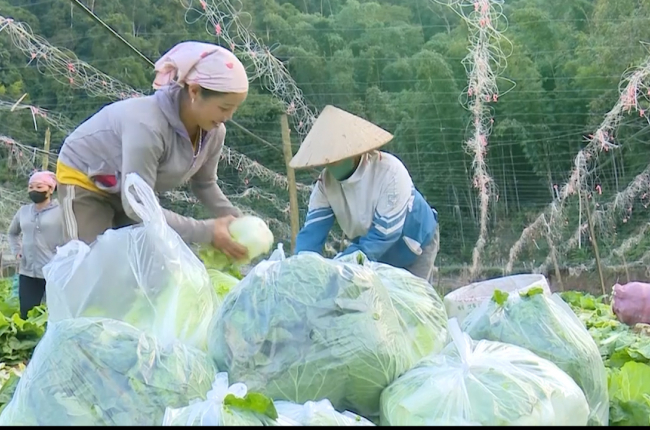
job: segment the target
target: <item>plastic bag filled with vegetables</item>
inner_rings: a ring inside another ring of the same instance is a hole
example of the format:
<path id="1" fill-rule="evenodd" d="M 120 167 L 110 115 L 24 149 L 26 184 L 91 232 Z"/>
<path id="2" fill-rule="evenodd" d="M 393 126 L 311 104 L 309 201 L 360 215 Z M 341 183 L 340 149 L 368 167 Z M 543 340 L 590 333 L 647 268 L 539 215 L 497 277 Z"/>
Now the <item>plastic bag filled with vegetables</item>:
<path id="1" fill-rule="evenodd" d="M 279 416 L 279 423 L 282 425 L 311 426 L 375 426 L 369 420 L 347 411 L 341 413 L 335 410 L 330 402 L 327 399 L 316 402 L 309 401 L 302 405 L 284 401 L 275 401 L 275 407 Z"/>
<path id="2" fill-rule="evenodd" d="M 244 246 L 248 251 L 247 259 L 238 261 L 233 261 L 221 251 L 210 245 L 200 245 L 197 250 L 199 256 L 207 268 L 222 271 L 249 263 L 255 259 L 268 253 L 273 246 L 274 238 L 273 234 L 266 223 L 261 218 L 249 215 L 243 216 L 232 221 L 229 226 L 229 230 L 234 241 Z"/>
<path id="3" fill-rule="evenodd" d="M 456 319 L 449 320 L 449 330 L 453 340 L 441 353 L 428 356 L 386 388 L 381 394 L 381 425 L 396 426 L 550 426 L 561 425 L 585 426 L 588 420 L 589 410 L 584 394 L 571 377 L 552 363 L 521 347 L 487 340 L 474 341 L 466 334 L 461 332 Z"/>
<path id="4" fill-rule="evenodd" d="M 216 295 L 205 267 L 175 231 L 166 223 L 163 211 L 150 187 L 136 174 L 128 174 L 125 181 L 129 203 L 142 220 L 141 224 L 115 230 L 107 230 L 90 247 L 79 241 L 73 241 L 60 248 L 54 258 L 45 268 L 49 321 L 54 322 L 67 318 L 86 317 L 104 317 L 127 322 L 154 335 L 161 341 L 181 340 L 189 345 L 204 349 L 210 320 L 218 308 Z"/>
<path id="5" fill-rule="evenodd" d="M 232 379 L 243 382 L 252 390 L 259 391 L 276 400 L 285 400 L 298 403 L 328 399 L 337 410 L 349 410 L 368 418 L 379 416 L 379 395 L 383 388 L 408 369 L 427 353 L 439 351 L 446 342 L 446 314 L 440 299 L 431 288 L 430 294 L 417 294 L 421 287 L 420 280 L 404 271 L 395 274 L 404 278 L 401 288 L 413 291 L 411 295 L 405 293 L 392 297 L 393 281 L 385 280 L 372 268 L 356 261 L 334 261 L 313 253 L 302 253 L 282 260 L 265 261 L 257 265 L 226 298 L 219 312 L 214 318 L 210 335 L 209 352 L 220 370 L 227 371 Z M 433 315 L 424 315 L 416 310 L 429 308 Z M 406 300 L 409 296 L 418 302 L 409 304 Z"/>
<path id="6" fill-rule="evenodd" d="M 248 392 L 247 387 L 240 382 L 229 386 L 227 372 L 217 374 L 211 389 L 207 394 L 207 400 L 197 400 L 182 408 L 169 408 L 165 411 L 162 426 L 275 426 L 278 414 L 271 399 L 259 393 Z"/>
<path id="7" fill-rule="evenodd" d="M 550 360 L 572 377 L 584 392 L 590 407 L 590 425 L 608 426 L 609 402 L 606 371 L 597 345 L 582 323 L 568 306 L 557 294 L 550 296 L 543 294 L 542 288 L 534 288 L 524 293 L 509 295 L 499 290 L 495 291 L 493 298 L 472 311 L 464 321 L 462 327 L 473 339 L 484 339 L 503 342 L 523 347 L 546 359 Z"/>
<path id="8" fill-rule="evenodd" d="M 153 337 L 125 323 L 109 319 L 81 318 L 65 320 L 50 324 L 20 380 L 12 399 L 0 416 L 0 425 L 93 426 L 157 426 L 161 424 L 166 407 L 182 407 L 196 399 L 204 399 L 211 386 L 216 370 L 205 353 L 178 342 L 162 345 Z"/>

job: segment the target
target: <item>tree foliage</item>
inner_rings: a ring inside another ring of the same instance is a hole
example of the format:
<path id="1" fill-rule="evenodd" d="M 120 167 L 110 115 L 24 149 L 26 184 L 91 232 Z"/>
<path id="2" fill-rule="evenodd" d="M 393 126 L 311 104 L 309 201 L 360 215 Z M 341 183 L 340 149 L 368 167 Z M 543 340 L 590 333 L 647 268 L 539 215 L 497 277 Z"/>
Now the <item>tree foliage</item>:
<path id="1" fill-rule="evenodd" d="M 467 84 L 466 72 L 461 62 L 468 52 L 467 26 L 450 8 L 428 0 L 240 0 L 250 30 L 282 60 L 303 92 L 308 105 L 316 111 L 331 103 L 367 118 L 395 134 L 395 139 L 385 148 L 403 159 L 420 191 L 440 213 L 443 261 L 468 261 L 477 235 L 477 194 L 471 183 L 472 160 L 463 147 L 471 132 L 469 112 L 460 104 Z M 508 0 L 504 7 L 509 26 L 504 34 L 513 44 L 500 84 L 500 92 L 508 91 L 494 106 L 493 132 L 489 139 L 488 166 L 499 193 L 490 214 L 495 260 L 507 258 L 507 247 L 553 197 L 553 185 L 562 185 L 568 178 L 576 154 L 618 98 L 620 77 L 631 67 L 640 64 L 649 54 L 642 42 L 650 40 L 650 2 L 598 0 Z M 64 1 L 0 0 L 0 14 L 25 22 L 55 46 L 64 47 L 102 71 L 138 89 L 151 91 L 152 68 L 80 11 Z M 218 41 L 202 20 L 188 25 L 182 2 L 143 0 L 85 0 L 93 11 L 152 61 L 177 42 L 188 39 Z M 27 92 L 26 103 L 34 103 L 80 123 L 109 100 L 93 98 L 38 72 L 0 31 L 0 99 L 15 100 Z M 227 144 L 277 172 L 284 172 L 277 101 L 256 81 L 250 99 L 236 115 L 236 120 L 274 145 L 266 145 L 230 126 Z M 647 120 L 626 117 L 616 138 L 623 148 L 600 158 L 593 186 L 601 185 L 601 202 L 621 189 L 647 165 Z M 37 146 L 42 142 L 43 128 L 35 132 L 30 115 L 0 112 L 0 133 Z M 228 192 L 241 192 L 246 186 L 236 168 L 226 166 L 221 169 L 220 178 L 232 185 Z M 258 180 L 254 184 L 286 200 L 286 194 Z M 299 172 L 298 179 L 309 184 L 316 175 L 312 172 Z M 52 147 L 58 148 L 64 136 L 56 131 Z M 294 153 L 300 144 L 293 135 Z M 566 220 L 575 230 L 576 220 Z"/>

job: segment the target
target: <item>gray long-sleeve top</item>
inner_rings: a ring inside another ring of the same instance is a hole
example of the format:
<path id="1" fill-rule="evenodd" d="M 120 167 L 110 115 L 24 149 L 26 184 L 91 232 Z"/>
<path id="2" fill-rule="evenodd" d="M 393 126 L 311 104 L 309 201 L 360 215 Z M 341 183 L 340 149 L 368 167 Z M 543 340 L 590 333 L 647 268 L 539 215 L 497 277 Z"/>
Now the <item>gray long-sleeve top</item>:
<path id="1" fill-rule="evenodd" d="M 196 158 L 187 132 L 180 118 L 180 103 L 181 87 L 169 86 L 156 91 L 154 95 L 124 100 L 107 105 L 83 123 L 67 137 L 59 153 L 59 161 L 84 173 L 92 180 L 99 175 L 115 175 L 118 184 L 110 188 L 94 181 L 97 187 L 109 193 L 120 194 L 123 208 L 130 219 L 140 221 L 128 203 L 122 183 L 128 173 L 135 172 L 158 193 L 172 190 L 189 181 L 193 193 L 215 218 L 228 215 L 240 216 L 241 212 L 232 205 L 216 183 L 217 168 L 224 142 L 226 130 L 224 125 L 205 133 Z M 163 209 L 168 224 L 187 242 L 208 243 L 212 240 L 213 220 L 198 220 Z"/>
<path id="2" fill-rule="evenodd" d="M 9 227 L 8 233 L 11 252 L 15 255 L 22 254 L 19 264 L 19 274 L 30 277 L 44 279 L 43 272 L 43 267 L 50 262 L 56 253 L 56 247 L 64 245 L 62 212 L 57 201 L 53 200 L 50 204 L 40 209 L 34 204 L 24 205 L 17 211 Z"/>

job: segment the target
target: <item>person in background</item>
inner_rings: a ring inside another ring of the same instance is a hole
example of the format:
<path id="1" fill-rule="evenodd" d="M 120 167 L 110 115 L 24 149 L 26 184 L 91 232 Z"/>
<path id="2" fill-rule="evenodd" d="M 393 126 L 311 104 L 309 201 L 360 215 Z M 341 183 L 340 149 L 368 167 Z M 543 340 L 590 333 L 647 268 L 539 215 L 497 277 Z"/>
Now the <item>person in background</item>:
<path id="1" fill-rule="evenodd" d="M 29 179 L 28 188 L 29 199 L 34 203 L 22 206 L 14 216 L 8 230 L 10 248 L 19 263 L 19 273 L 18 292 L 21 318 L 26 319 L 29 311 L 42 303 L 45 293 L 46 283 L 43 273 L 43 267 L 55 256 L 57 246 L 63 245 L 63 223 L 61 209 L 57 200 L 51 197 L 57 185 L 54 173 L 47 171 L 41 171 L 33 174 Z"/>
<path id="2" fill-rule="evenodd" d="M 431 207 L 414 185 L 407 169 L 397 157 L 377 150 L 394 138 L 391 134 L 369 122 L 333 106 L 327 106 L 318 118 L 290 164 L 294 168 L 304 168 L 312 166 L 325 166 L 311 194 L 308 211 L 304 225 L 297 236 L 295 249 L 296 253 L 307 251 L 322 253 L 328 234 L 336 220 L 352 244 L 339 255 L 345 255 L 361 250 L 370 260 L 384 263 L 407 270 L 433 284 L 434 265 L 439 246 L 438 216 L 436 210 Z"/>
<path id="3" fill-rule="evenodd" d="M 223 194 L 216 182 L 216 173 L 226 133 L 225 125 L 248 95 L 248 78 L 244 67 L 233 53 L 217 45 L 188 41 L 175 46 L 155 63 L 156 77 L 152 86 L 157 90 L 153 95 L 119 101 L 106 106 L 83 123 L 66 138 L 59 154 L 57 169 L 59 192 L 64 218 L 64 233 L 67 241 L 77 239 L 90 244 L 107 229 L 123 227 L 140 221 L 128 204 L 122 183 L 127 174 L 135 172 L 156 192 L 170 191 L 189 181 L 192 191 L 215 219 L 198 220 L 163 209 L 167 223 L 188 243 L 210 243 L 235 260 L 246 257 L 247 249 L 233 241 L 228 230 L 229 223 L 241 214 Z"/>

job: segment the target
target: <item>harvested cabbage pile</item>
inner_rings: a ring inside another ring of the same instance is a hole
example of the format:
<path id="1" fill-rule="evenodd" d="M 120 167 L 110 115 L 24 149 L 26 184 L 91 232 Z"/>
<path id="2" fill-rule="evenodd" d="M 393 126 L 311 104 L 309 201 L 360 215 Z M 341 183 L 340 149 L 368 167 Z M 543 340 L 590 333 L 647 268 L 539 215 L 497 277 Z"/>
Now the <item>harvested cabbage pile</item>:
<path id="1" fill-rule="evenodd" d="M 252 390 L 261 392 L 276 400 L 284 400 L 299 403 L 328 399 L 337 410 L 348 410 L 369 418 L 378 416 L 380 391 L 427 354 L 439 351 L 446 341 L 446 314 L 440 298 L 431 287 L 429 294 L 418 295 L 423 286 L 421 280 L 400 269 L 395 269 L 395 278 L 403 278 L 400 288 L 406 290 L 393 298 L 395 283 L 388 278 L 384 282 L 377 271 L 362 263 L 326 259 L 315 253 L 302 253 L 280 261 L 268 261 L 256 266 L 226 298 L 219 312 L 214 318 L 209 339 L 209 352 L 220 370 L 227 371 L 232 379 L 243 382 Z M 388 265 L 381 269 L 385 276 L 391 269 Z"/>
<path id="2" fill-rule="evenodd" d="M 374 426 L 374 424 L 366 419 L 350 412 L 346 411 L 342 413 L 337 412 L 328 400 L 323 400 L 316 402 L 309 401 L 302 405 L 284 401 L 275 401 L 275 407 L 280 417 L 279 423 L 284 426 Z"/>
<path id="3" fill-rule="evenodd" d="M 222 372 L 217 375 L 211 389 L 207 394 L 207 399 L 196 401 L 185 407 L 179 408 L 168 408 L 165 412 L 162 425 L 167 426 L 275 426 L 278 414 L 272 400 L 262 394 L 249 392 L 244 384 L 238 383 L 229 387 L 227 373 Z"/>
<path id="4" fill-rule="evenodd" d="M 544 358 L 553 362 L 575 380 L 585 394 L 591 410 L 589 424 L 599 426 L 607 426 L 609 421 L 609 400 L 606 370 L 597 345 L 582 323 L 558 295 L 548 296 L 544 294 L 541 288 L 535 288 L 521 294 L 509 294 L 496 290 L 493 298 L 471 312 L 463 323 L 463 329 L 474 339 L 483 339 L 507 343 L 523 347 Z"/>
<path id="5" fill-rule="evenodd" d="M 503 343 L 484 340 L 474 341 L 466 334 L 461 332 L 454 318 L 449 323 L 453 341 L 441 353 L 428 356 L 386 388 L 381 395 L 381 425 L 396 426 L 457 426 L 461 425 L 500 426 L 543 426 L 550 425 L 585 426 L 588 420 L 589 410 L 584 394 L 574 381 L 554 364 L 520 347 Z"/>
<path id="6" fill-rule="evenodd" d="M 216 370 L 205 353 L 179 343 L 161 346 L 156 339 L 125 323 L 106 319 L 81 319 L 65 320 L 50 324 L 25 371 L 11 400 L 0 416 L 0 426 L 22 425 L 47 426 L 157 426 L 161 424 L 166 407 L 182 407 L 196 399 L 203 399 L 210 389 Z"/>
<path id="7" fill-rule="evenodd" d="M 248 251 L 248 258 L 242 261 L 233 261 L 221 251 L 211 246 L 200 246 L 198 249 L 198 255 L 207 267 L 221 271 L 237 265 L 241 265 L 249 263 L 256 258 L 260 256 L 268 253 L 273 245 L 274 239 L 273 234 L 266 223 L 260 218 L 253 216 L 243 216 L 232 221 L 229 226 L 229 230 L 234 241 L 244 246 Z"/>

